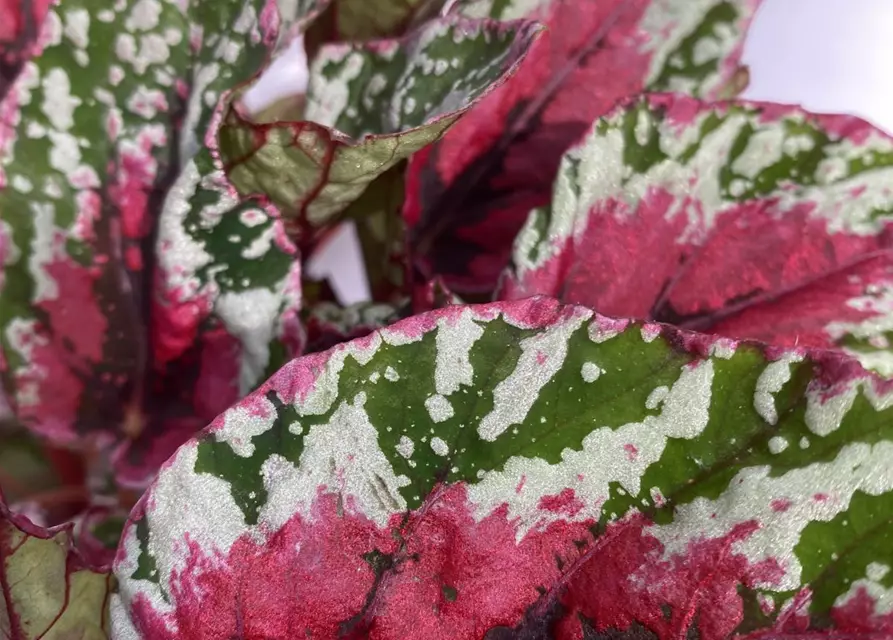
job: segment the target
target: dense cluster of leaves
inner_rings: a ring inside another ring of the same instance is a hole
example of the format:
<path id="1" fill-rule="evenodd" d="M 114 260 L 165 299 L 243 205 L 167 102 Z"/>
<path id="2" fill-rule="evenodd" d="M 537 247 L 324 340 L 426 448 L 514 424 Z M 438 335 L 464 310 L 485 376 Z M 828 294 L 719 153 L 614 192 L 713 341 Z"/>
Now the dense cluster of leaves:
<path id="1" fill-rule="evenodd" d="M 0 0 L 0 487 L 0 636 L 18 639 L 404 638 L 473 640 L 888 639 L 893 635 L 893 381 L 893 139 L 859 119 L 734 100 L 747 81 L 739 52 L 760 0 Z M 301 265 L 345 222 L 357 228 L 374 300 L 344 308 L 325 283 L 308 280 Z M 297 93 L 258 107 L 257 86 L 266 68 L 294 52 L 307 63 Z"/>

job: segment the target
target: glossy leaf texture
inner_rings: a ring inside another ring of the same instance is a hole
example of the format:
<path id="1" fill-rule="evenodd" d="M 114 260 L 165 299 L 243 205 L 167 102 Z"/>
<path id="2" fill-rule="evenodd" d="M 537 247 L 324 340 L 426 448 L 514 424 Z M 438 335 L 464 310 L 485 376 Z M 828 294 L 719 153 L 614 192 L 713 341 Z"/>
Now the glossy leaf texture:
<path id="1" fill-rule="evenodd" d="M 478 101 L 512 75 L 540 30 L 540 25 L 529 21 L 502 23 L 451 18 L 428 21 L 402 39 L 361 44 L 329 44 L 322 47 L 311 62 L 304 121 L 255 123 L 236 100 L 226 113 L 219 132 L 220 151 L 230 179 L 242 195 L 265 195 L 279 208 L 300 250 L 310 246 L 321 228 L 332 223 L 378 177 L 414 153 L 435 141 Z"/>
<path id="2" fill-rule="evenodd" d="M 757 339 L 775 345 L 844 348 L 884 374 L 893 374 L 889 340 L 893 317 L 893 139 L 863 121 L 853 117 L 812 115 L 798 108 L 767 104 L 737 103 L 706 104 L 684 96 L 662 95 L 632 100 L 594 124 L 584 140 L 565 155 L 555 186 L 552 205 L 532 212 L 515 245 L 513 269 L 507 275 L 500 295 L 511 300 L 535 294 L 551 295 L 615 316 L 646 318 L 737 338 Z"/>
<path id="3" fill-rule="evenodd" d="M 263 0 L 183 3 L 166 0 L 136 0 L 109 5 L 91 0 L 71 0 L 51 7 L 43 27 L 40 54 L 26 63 L 2 104 L 4 128 L 0 133 L 3 155 L 0 201 L 0 323 L 5 382 L 18 417 L 39 434 L 72 445 L 91 433 L 107 440 L 157 437 L 159 430 L 176 435 L 153 457 L 145 445 L 120 453 L 122 465 L 145 465 L 137 474 L 146 480 L 182 440 L 217 412 L 198 412 L 195 385 L 201 386 L 200 364 L 224 367 L 239 369 L 238 330 L 234 339 L 224 328 L 195 342 L 190 362 L 171 368 L 163 357 L 169 329 L 151 310 L 155 280 L 169 276 L 158 270 L 155 258 L 159 214 L 169 188 L 199 150 L 221 92 L 257 73 L 277 40 L 280 21 L 275 4 Z M 232 254 L 251 249 L 254 237 L 234 231 L 230 239 Z M 304 1 L 293 10 L 313 11 L 318 3 Z M 233 263 L 229 272 L 238 272 L 244 265 Z M 178 407 L 178 393 L 188 395 Z M 213 342 L 213 353 L 202 350 Z"/>
<path id="4" fill-rule="evenodd" d="M 546 205 L 562 153 L 582 136 L 595 119 L 607 113 L 619 100 L 646 91 L 679 91 L 714 99 L 738 80 L 738 63 L 744 36 L 760 0 L 461 0 L 452 4 L 454 10 L 473 17 L 488 16 L 499 19 L 536 18 L 548 28 L 533 48 L 523 71 L 481 103 L 436 145 L 415 156 L 410 164 L 405 212 L 415 267 L 422 283 L 438 275 L 458 294 L 491 293 L 510 258 L 512 242 L 532 207 Z"/>
<path id="5" fill-rule="evenodd" d="M 893 469 L 893 388 L 839 353 L 761 347 L 655 325 L 614 320 L 546 298 L 481 306 L 454 306 L 407 320 L 331 350 L 294 361 L 178 451 L 137 506 L 119 547 L 115 571 L 121 587 L 111 611 L 115 638 L 327 637 L 384 639 L 623 638 L 724 640 L 734 634 L 750 638 L 809 637 L 883 638 L 893 632 Z"/>
<path id="6" fill-rule="evenodd" d="M 3 637 L 18 640 L 105 640 L 109 634 L 108 599 L 115 580 L 108 570 L 89 567 L 72 547 L 71 526 L 45 529 L 35 526 L 28 519 L 10 512 L 0 495 L 0 633 Z"/>

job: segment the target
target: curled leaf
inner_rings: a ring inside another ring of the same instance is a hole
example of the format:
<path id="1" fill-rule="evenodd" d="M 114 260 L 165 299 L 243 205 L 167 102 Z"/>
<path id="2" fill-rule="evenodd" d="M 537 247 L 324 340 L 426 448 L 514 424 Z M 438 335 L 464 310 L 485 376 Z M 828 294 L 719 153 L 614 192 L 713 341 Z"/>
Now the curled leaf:
<path id="1" fill-rule="evenodd" d="M 588 129 L 592 121 L 608 112 L 619 100 L 646 91 L 679 91 L 712 99 L 724 91 L 737 71 L 744 36 L 760 0 L 460 0 L 451 6 L 463 15 L 501 19 L 540 19 L 548 28 L 532 49 L 525 69 L 488 97 L 433 146 L 410 161 L 405 213 L 410 231 L 410 246 L 421 281 L 440 275 L 451 289 L 461 294 L 491 292 L 510 257 L 511 244 L 529 211 L 548 202 L 550 189 L 563 153 Z"/>
<path id="2" fill-rule="evenodd" d="M 375 178 L 437 139 L 483 96 L 494 89 L 513 73 L 541 28 L 533 22 L 498 23 L 451 18 L 429 22 L 401 40 L 379 41 L 366 44 L 330 44 L 322 47 L 312 62 L 303 122 L 254 123 L 236 101 L 227 111 L 218 133 L 220 150 L 230 180 L 242 195 L 264 194 L 280 209 L 301 249 L 313 241 L 315 231 L 328 224 L 362 194 Z"/>
<path id="3" fill-rule="evenodd" d="M 565 155 L 554 190 L 552 206 L 534 210 L 515 243 L 514 264 L 500 295 L 510 299 L 545 293 L 616 316 L 646 318 L 687 328 L 781 345 L 847 349 L 867 365 L 893 375 L 889 338 L 893 321 L 893 139 L 854 117 L 812 115 L 796 107 L 745 103 L 706 104 L 683 96 L 661 95 L 632 100 L 594 124 L 582 142 Z"/>
<path id="4" fill-rule="evenodd" d="M 412 318 L 324 353 L 295 360 L 176 453 L 139 503 L 121 541 L 115 571 L 122 587 L 112 606 L 116 638 L 328 637 L 389 639 L 624 638 L 724 640 L 740 632 L 768 638 L 795 632 L 878 638 L 891 632 L 889 573 L 893 563 L 893 469 L 893 388 L 839 353 L 758 347 L 656 325 L 614 320 L 543 298 L 479 306 L 455 306 Z"/>

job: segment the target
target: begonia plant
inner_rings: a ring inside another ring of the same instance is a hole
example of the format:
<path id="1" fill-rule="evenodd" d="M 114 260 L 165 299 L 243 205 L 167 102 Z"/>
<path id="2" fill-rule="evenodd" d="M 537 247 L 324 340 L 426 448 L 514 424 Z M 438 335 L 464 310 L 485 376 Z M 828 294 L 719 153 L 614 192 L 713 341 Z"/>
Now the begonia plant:
<path id="1" fill-rule="evenodd" d="M 0 0 L 0 636 L 12 640 L 366 639 L 401 640 L 890 640 L 893 630 L 893 138 L 861 119 L 738 99 L 749 78 L 740 52 L 760 0 Z M 309 277 L 308 263 L 345 224 L 356 228 L 372 300 L 344 305 L 329 283 Z M 273 68 L 293 55 L 291 90 L 270 101 L 258 97 Z"/>

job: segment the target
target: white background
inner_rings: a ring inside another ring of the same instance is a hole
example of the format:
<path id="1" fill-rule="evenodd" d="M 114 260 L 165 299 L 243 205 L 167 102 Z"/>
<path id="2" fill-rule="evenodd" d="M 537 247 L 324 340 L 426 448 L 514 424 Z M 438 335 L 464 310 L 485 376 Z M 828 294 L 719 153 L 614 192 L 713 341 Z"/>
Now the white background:
<path id="1" fill-rule="evenodd" d="M 749 33 L 743 60 L 751 68 L 751 84 L 743 97 L 801 104 L 812 111 L 849 113 L 861 116 L 893 133 L 893 0 L 764 0 Z"/>

